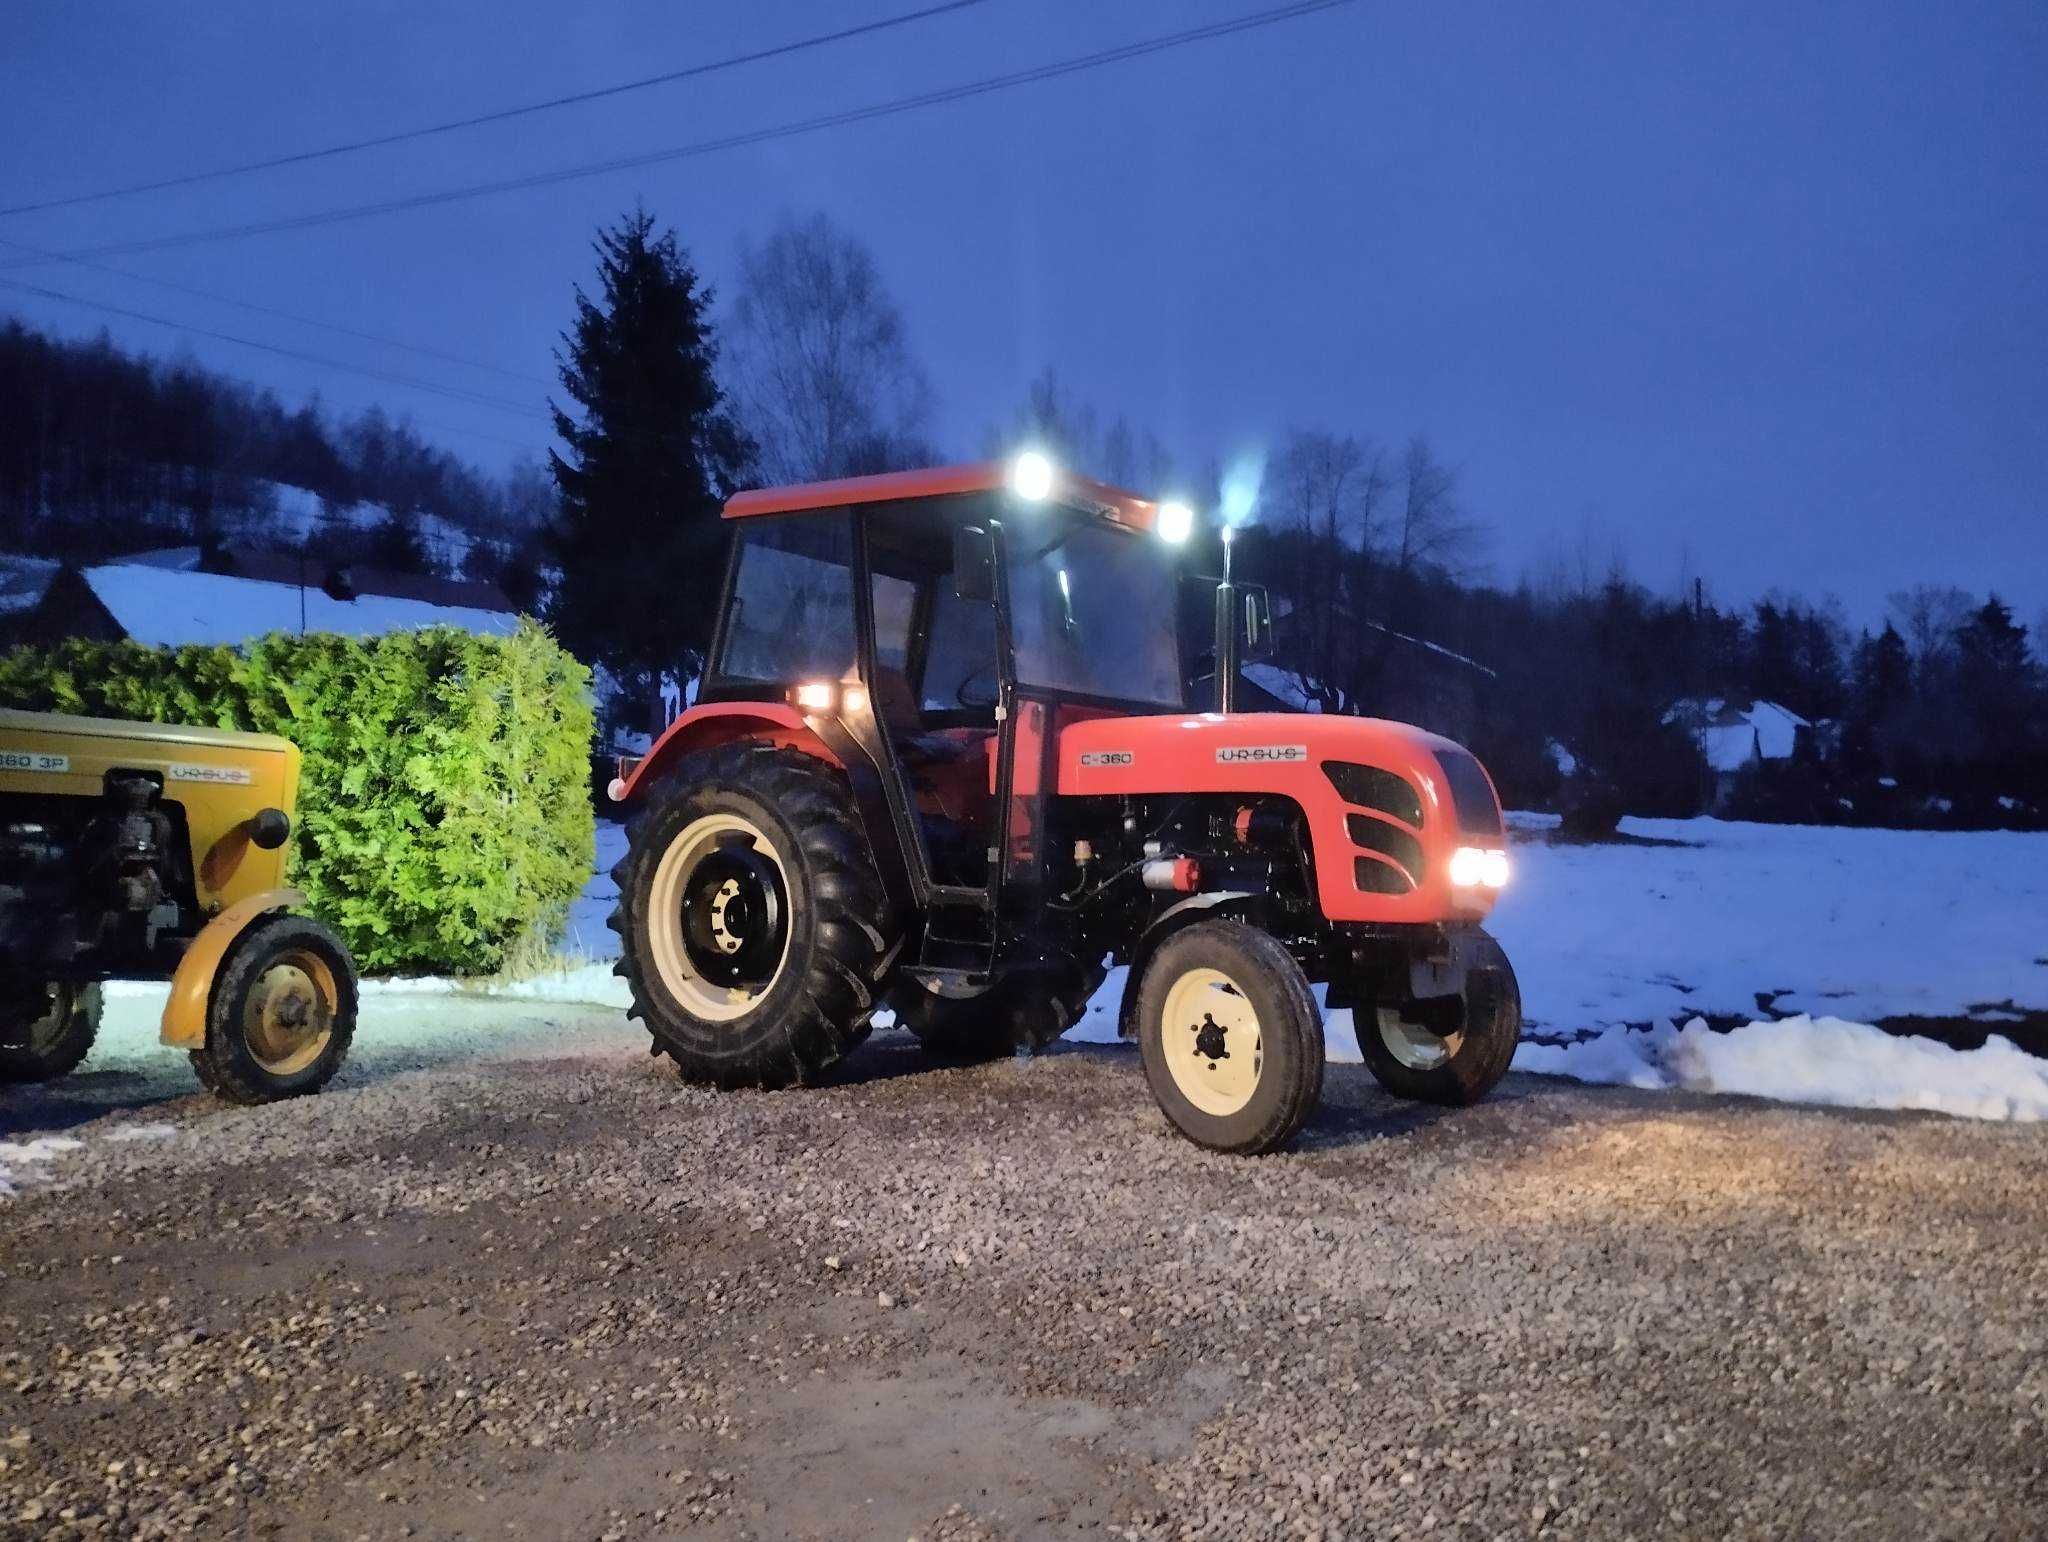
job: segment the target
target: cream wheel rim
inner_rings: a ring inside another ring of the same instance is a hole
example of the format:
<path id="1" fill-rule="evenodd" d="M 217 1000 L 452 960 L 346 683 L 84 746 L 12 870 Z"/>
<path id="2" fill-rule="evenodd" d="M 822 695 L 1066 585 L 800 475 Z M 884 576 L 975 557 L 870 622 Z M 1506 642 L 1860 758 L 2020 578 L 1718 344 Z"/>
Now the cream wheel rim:
<path id="1" fill-rule="evenodd" d="M 323 959 L 310 951 L 294 950 L 282 954 L 261 973 L 244 1000 L 242 1015 L 243 1040 L 252 1057 L 265 1072 L 273 1076 L 292 1076 L 314 1064 L 325 1050 L 333 1034 L 337 996 L 333 973 Z"/>
<path id="2" fill-rule="evenodd" d="M 787 962 L 789 938 L 785 868 L 777 850 L 758 826 L 739 814 L 722 812 L 704 815 L 688 824 L 670 843 L 658 862 L 649 888 L 646 925 L 653 962 L 663 985 L 687 1014 L 708 1022 L 731 1022 L 751 1012 L 774 986 Z M 780 944 L 764 977 L 740 981 L 715 979 L 705 972 L 708 959 L 738 956 L 747 944 L 745 929 L 739 922 L 745 885 L 728 877 L 703 886 L 704 893 L 692 895 L 692 880 L 704 863 L 730 844 L 770 864 L 780 885 L 783 914 Z M 700 904 L 704 943 L 692 952 L 688 908 Z"/>
<path id="3" fill-rule="evenodd" d="M 1262 1034 L 1257 1012 L 1240 986 L 1223 971 L 1205 967 L 1185 971 L 1169 988 L 1163 1008 L 1162 1047 L 1167 1069 L 1177 1089 L 1200 1113 L 1226 1118 L 1246 1108 L 1257 1090 L 1263 1065 Z"/>
<path id="4" fill-rule="evenodd" d="M 1395 1008 L 1382 1007 L 1377 1010 L 1378 1028 L 1383 1045 L 1396 1061 L 1407 1069 L 1426 1072 L 1440 1068 L 1453 1058 L 1462 1042 L 1462 1031 L 1443 1036 L 1405 1020 Z"/>

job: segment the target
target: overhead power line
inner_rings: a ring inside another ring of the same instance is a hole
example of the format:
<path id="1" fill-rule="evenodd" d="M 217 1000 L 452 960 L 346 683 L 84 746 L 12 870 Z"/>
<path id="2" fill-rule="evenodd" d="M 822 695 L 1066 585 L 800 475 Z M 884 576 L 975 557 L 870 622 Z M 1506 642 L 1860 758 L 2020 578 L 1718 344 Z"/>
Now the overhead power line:
<path id="1" fill-rule="evenodd" d="M 1096 69 L 1199 42 L 1258 29 L 1355 3 L 1351 0 L 1300 0 L 1294 3 L 1071 58 L 901 98 L 662 150 L 307 214 L 105 245 L 56 255 L 62 258 L 121 256 L 249 236 L 302 229 L 565 182 L 715 153 L 903 114 Z M 0 263 L 0 270 L 37 266 L 48 260 L 31 258 Z"/>
<path id="2" fill-rule="evenodd" d="M 315 161 L 455 132 L 697 78 L 890 30 L 981 4 L 986 0 L 948 0 L 944 3 L 738 55 L 620 83 L 425 126 L 212 169 L 176 175 L 94 192 L 0 207 L 0 217 L 41 212 L 170 189 Z"/>
<path id="3" fill-rule="evenodd" d="M 548 386 L 550 382 L 541 376 L 525 374 L 421 345 L 379 335 L 175 281 L 138 273 L 86 258 L 70 256 L 31 245 L 10 237 L 0 237 L 0 244 L 43 258 L 138 282 L 325 331 L 533 385 Z"/>
<path id="4" fill-rule="evenodd" d="M 356 374 L 412 389 L 439 395 L 471 405 L 542 421 L 551 421 L 546 413 L 525 404 L 378 369 L 352 364 L 257 340 L 221 332 L 15 280 L 0 280 L 0 286 L 62 303 L 99 311 L 271 354 L 334 371 Z"/>

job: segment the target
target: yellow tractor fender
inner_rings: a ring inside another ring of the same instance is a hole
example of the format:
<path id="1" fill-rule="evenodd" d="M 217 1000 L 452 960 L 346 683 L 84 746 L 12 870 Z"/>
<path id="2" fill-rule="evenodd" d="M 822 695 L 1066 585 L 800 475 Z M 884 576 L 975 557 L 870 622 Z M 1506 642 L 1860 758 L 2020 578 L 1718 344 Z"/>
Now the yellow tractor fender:
<path id="1" fill-rule="evenodd" d="M 162 1019 L 160 1043 L 188 1049 L 204 1048 L 211 990 L 218 969 L 229 948 L 252 923 L 271 913 L 305 906 L 305 893 L 290 887 L 259 892 L 232 904 L 211 919 L 189 945 L 175 971 Z"/>

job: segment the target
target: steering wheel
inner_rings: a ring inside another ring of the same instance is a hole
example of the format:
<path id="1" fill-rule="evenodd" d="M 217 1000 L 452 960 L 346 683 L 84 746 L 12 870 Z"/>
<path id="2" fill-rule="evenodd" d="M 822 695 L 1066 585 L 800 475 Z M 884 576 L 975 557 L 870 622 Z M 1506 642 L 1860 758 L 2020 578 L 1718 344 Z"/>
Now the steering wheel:
<path id="1" fill-rule="evenodd" d="M 992 706 L 999 700 L 999 682 L 997 678 L 998 660 L 991 658 L 962 679 L 956 690 L 956 702 L 960 707 L 973 709 Z M 987 691 L 972 690 L 985 676 L 987 680 Z"/>

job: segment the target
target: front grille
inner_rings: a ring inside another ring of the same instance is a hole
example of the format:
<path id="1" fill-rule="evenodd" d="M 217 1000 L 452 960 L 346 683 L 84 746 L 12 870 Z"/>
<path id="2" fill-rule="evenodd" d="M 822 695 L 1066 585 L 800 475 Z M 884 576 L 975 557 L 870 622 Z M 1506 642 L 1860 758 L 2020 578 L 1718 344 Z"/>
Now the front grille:
<path id="1" fill-rule="evenodd" d="M 1359 813 L 1347 815 L 1347 830 L 1353 845 L 1383 855 L 1404 870 L 1414 885 L 1419 885 L 1424 878 L 1424 853 L 1420 842 L 1407 832 L 1383 820 Z"/>
<path id="2" fill-rule="evenodd" d="M 1390 816 L 1416 829 L 1422 825 L 1422 806 L 1419 792 L 1407 779 L 1383 768 L 1350 762 L 1324 761 L 1323 768 L 1325 774 L 1345 802 Z"/>

